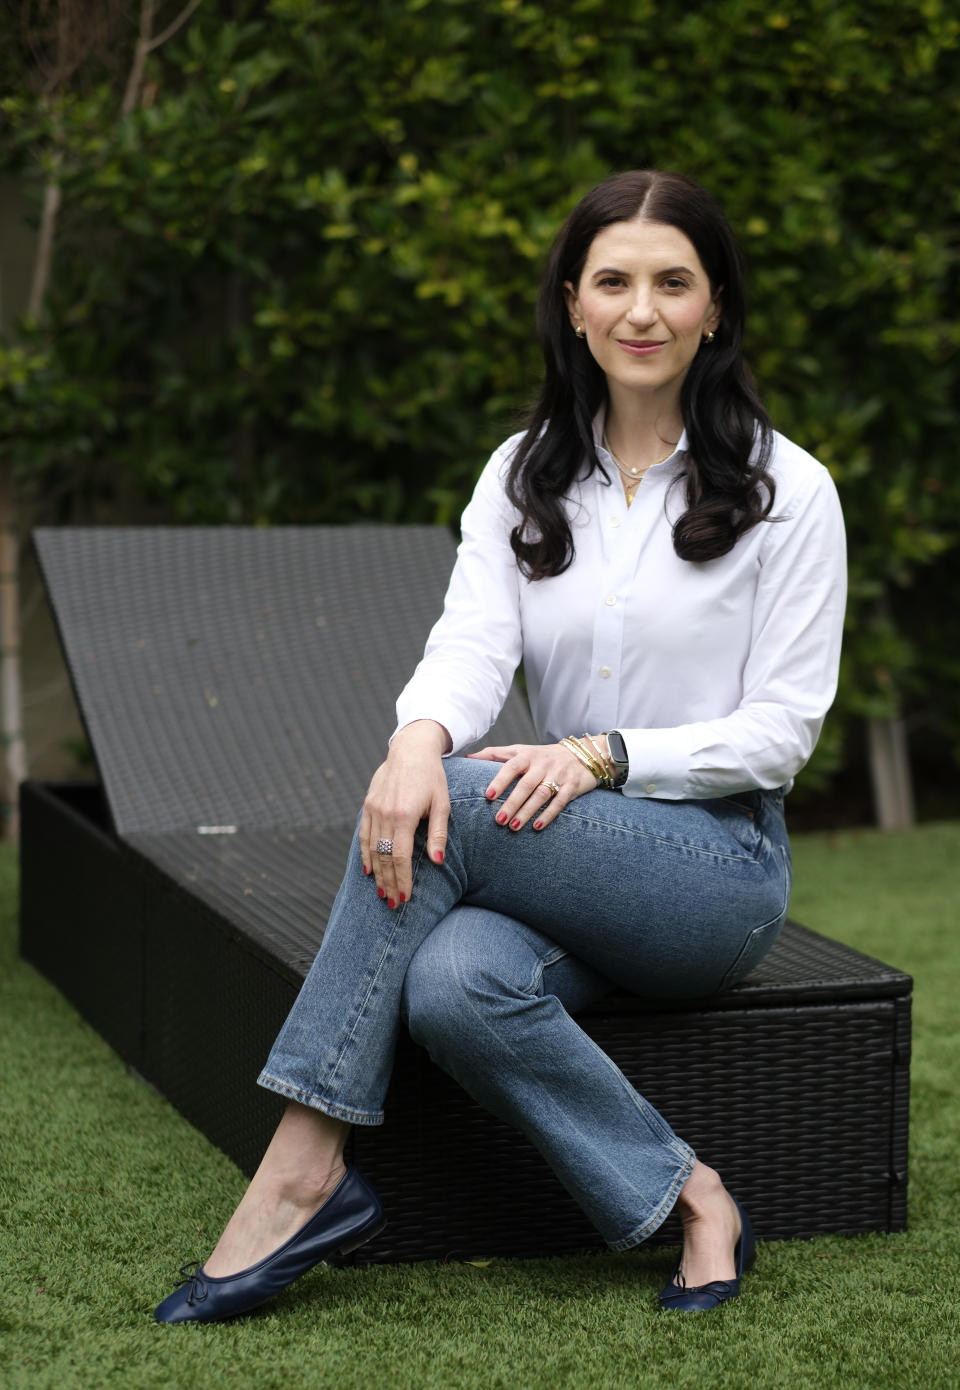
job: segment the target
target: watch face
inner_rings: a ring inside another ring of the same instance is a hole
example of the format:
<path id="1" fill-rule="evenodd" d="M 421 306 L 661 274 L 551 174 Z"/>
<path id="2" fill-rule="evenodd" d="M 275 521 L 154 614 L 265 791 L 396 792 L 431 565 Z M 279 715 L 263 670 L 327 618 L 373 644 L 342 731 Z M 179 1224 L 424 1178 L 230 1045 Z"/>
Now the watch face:
<path id="1" fill-rule="evenodd" d="M 620 787 L 626 782 L 629 771 L 629 761 L 625 743 L 619 731 L 614 730 L 607 733 L 608 748 L 614 765 L 614 787 Z"/>

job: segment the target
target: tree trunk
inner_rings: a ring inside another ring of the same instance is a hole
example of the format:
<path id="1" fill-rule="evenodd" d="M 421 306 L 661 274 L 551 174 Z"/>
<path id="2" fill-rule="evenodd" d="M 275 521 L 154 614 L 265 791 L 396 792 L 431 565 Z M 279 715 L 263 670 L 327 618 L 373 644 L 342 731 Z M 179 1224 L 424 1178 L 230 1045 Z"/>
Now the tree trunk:
<path id="1" fill-rule="evenodd" d="M 19 836 L 19 788 L 27 773 L 26 749 L 22 730 L 18 562 L 19 540 L 17 528 L 12 463 L 0 460 L 0 718 L 2 722 L 3 778 L 0 831 L 5 839 L 17 841 Z"/>
<path id="2" fill-rule="evenodd" d="M 19 534 L 17 500 L 12 461 L 0 456 L 0 735 L 3 747 L 3 785 L 0 805 L 0 838 L 19 842 L 19 788 L 27 773 L 27 758 L 22 726 L 22 678 L 20 652 L 19 578 Z M 52 159 L 52 170 L 46 185 L 34 259 L 27 313 L 35 322 L 40 319 L 51 278 L 61 195 L 59 176 L 63 153 L 55 148 Z"/>
<path id="3" fill-rule="evenodd" d="M 870 763 L 876 821 L 881 829 L 890 830 L 910 828 L 915 822 L 912 780 L 904 721 L 899 718 L 873 718 L 868 721 Z"/>

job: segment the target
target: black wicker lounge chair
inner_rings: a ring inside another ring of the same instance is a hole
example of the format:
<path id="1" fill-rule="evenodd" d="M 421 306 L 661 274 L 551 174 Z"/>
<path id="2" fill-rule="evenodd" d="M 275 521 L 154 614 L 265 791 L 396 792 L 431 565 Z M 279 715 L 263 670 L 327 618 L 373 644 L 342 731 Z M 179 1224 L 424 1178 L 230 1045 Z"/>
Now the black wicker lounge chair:
<path id="1" fill-rule="evenodd" d="M 26 784 L 22 797 L 22 949 L 137 1070 L 247 1171 L 253 1171 L 282 1105 L 254 1079 L 320 941 L 365 787 L 392 727 L 394 694 L 414 666 L 441 600 L 452 558 L 450 536 L 435 528 L 85 529 L 37 532 L 37 549 L 102 786 Z M 794 924 L 751 978 L 717 998 L 654 1009 L 622 993 L 609 996 L 581 1019 L 589 1032 L 743 1198 L 764 1238 L 905 1227 L 911 979 L 900 972 Z M 477 1255 L 541 1255 L 599 1246 L 598 1238 L 529 1144 L 479 1110 L 406 1039 L 401 1047 L 383 1128 L 354 1130 L 354 1157 L 381 1192 L 391 1224 L 360 1258 L 385 1261 Z M 523 701 L 513 694 L 496 729 L 502 739 L 533 737 Z M 678 1238 L 670 1222 L 658 1238 Z"/>

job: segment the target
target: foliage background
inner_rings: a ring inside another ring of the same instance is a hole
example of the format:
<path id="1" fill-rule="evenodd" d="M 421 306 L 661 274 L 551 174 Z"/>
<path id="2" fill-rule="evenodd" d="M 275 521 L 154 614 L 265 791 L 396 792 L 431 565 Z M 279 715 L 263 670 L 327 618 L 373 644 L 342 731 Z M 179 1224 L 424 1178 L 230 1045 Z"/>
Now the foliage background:
<path id="1" fill-rule="evenodd" d="M 54 0 L 45 7 L 8 6 L 0 69 L 0 164 L 37 191 L 55 173 L 63 195 L 52 282 L 43 313 L 0 347 L 0 444 L 36 514 L 63 520 L 99 507 L 187 522 L 454 521 L 488 452 L 513 428 L 539 377 L 531 310 L 546 247 L 573 200 L 611 170 L 652 165 L 680 169 L 702 180 L 723 202 L 748 258 L 752 306 L 749 356 L 777 426 L 829 465 L 843 496 L 850 533 L 852 592 L 842 694 L 808 786 L 857 761 L 859 715 L 908 713 L 915 747 L 955 774 L 960 754 L 960 628 L 955 548 L 960 530 L 957 225 L 960 200 L 960 16 L 942 0 L 709 0 L 345 0 L 203 0 L 177 35 L 149 56 L 136 108 L 120 114 L 138 19 L 124 5 L 104 4 L 104 37 L 69 65 Z M 158 27 L 179 12 L 161 3 Z"/>

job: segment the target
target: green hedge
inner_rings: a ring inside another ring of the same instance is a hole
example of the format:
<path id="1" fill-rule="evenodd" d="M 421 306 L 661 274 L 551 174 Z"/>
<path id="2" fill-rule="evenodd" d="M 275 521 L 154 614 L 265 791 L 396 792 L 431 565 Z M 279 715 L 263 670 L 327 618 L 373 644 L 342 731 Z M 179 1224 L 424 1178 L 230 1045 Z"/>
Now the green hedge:
<path id="1" fill-rule="evenodd" d="M 581 191 L 612 170 L 658 164 L 698 176 L 724 203 L 749 259 L 752 311 L 749 356 L 777 426 L 829 465 L 843 494 L 851 540 L 852 602 L 840 715 L 817 757 L 821 777 L 840 765 L 842 733 L 853 715 L 907 710 L 959 744 L 955 545 L 960 528 L 957 258 L 960 146 L 960 21 L 951 2 L 716 0 L 698 6 L 671 0 L 375 0 L 325 4 L 315 0 L 235 1 L 229 17 L 205 2 L 178 36 L 150 56 L 139 108 L 119 118 L 122 78 L 94 65 L 44 99 L 28 83 L 3 103 L 0 160 L 39 185 L 53 149 L 61 149 L 64 209 L 46 318 L 0 350 L 4 451 L 49 496 L 134 495 L 186 521 L 454 520 L 487 453 L 515 424 L 539 377 L 531 311 L 544 252 L 561 218 Z"/>

